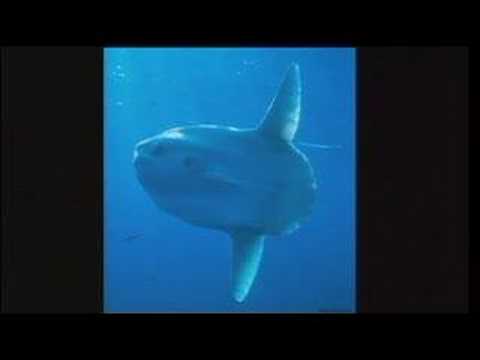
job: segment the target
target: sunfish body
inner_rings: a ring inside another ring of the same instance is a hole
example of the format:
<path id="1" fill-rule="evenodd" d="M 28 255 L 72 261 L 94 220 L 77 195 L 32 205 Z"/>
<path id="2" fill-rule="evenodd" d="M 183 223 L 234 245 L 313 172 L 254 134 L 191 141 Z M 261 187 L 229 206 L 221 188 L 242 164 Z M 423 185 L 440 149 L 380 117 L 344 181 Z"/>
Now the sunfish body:
<path id="1" fill-rule="evenodd" d="M 312 168 L 306 156 L 294 146 L 293 140 L 300 121 L 301 91 L 300 71 L 298 65 L 292 63 L 264 118 L 256 128 L 246 129 L 212 125 L 199 125 L 173 128 L 138 143 L 134 152 L 134 163 L 140 183 L 158 207 L 168 213 L 193 225 L 225 232 L 233 238 L 233 298 L 238 302 L 243 302 L 248 294 L 257 274 L 262 257 L 265 237 L 282 235 L 294 231 L 307 219 L 312 210 L 315 196 L 316 183 Z"/>

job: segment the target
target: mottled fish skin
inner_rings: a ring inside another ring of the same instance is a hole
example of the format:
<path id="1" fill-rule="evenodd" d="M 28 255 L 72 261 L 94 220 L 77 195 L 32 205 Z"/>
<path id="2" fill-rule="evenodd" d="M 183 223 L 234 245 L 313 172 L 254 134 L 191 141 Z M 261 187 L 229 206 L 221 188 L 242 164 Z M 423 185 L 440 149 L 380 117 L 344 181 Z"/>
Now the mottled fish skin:
<path id="1" fill-rule="evenodd" d="M 274 143 L 265 139 L 254 130 L 241 130 L 228 127 L 214 126 L 203 127 L 197 126 L 175 128 L 174 132 L 179 134 L 178 145 L 170 139 L 171 155 L 164 153 L 165 158 L 171 156 L 171 162 L 177 161 L 181 167 L 181 156 L 197 164 L 198 170 L 178 169 L 178 179 L 160 163 L 157 173 L 157 179 L 146 179 L 148 171 L 142 171 L 141 164 L 137 166 L 142 183 L 160 206 L 167 212 L 194 225 L 225 231 L 240 228 L 254 228 L 266 235 L 280 235 L 299 225 L 308 218 L 314 204 L 316 184 L 312 168 L 306 156 L 290 143 Z M 161 181 L 162 171 L 170 172 L 170 178 Z"/>

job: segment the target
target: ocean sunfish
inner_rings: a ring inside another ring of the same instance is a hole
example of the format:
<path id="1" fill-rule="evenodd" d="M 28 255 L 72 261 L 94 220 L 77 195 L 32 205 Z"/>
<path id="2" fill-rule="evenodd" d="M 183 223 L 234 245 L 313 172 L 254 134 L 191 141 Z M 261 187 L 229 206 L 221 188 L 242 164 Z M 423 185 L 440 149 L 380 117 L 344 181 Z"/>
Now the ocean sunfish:
<path id="1" fill-rule="evenodd" d="M 233 240 L 232 296 L 238 302 L 244 302 L 256 277 L 262 257 L 265 237 L 290 233 L 299 227 L 312 212 L 317 184 L 308 158 L 292 143 L 300 121 L 301 99 L 301 81 L 299 65 L 292 64 L 263 118 L 255 128 L 241 129 L 229 126 L 211 125 L 198 125 L 170 128 L 157 135 L 139 142 L 135 147 L 133 161 L 139 182 L 156 205 L 167 213 L 190 224 L 227 233 Z"/>

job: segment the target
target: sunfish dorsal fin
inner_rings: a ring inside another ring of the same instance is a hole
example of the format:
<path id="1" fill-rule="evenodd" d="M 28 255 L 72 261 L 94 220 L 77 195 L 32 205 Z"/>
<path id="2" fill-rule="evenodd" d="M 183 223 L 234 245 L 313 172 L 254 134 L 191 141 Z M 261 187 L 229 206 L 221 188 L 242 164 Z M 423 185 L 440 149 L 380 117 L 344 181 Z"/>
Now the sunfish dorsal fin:
<path id="1" fill-rule="evenodd" d="M 285 77 L 275 97 L 272 101 L 268 109 L 265 117 L 259 126 L 258 131 L 264 135 L 277 139 L 281 139 L 287 141 L 292 141 L 299 125 L 301 105 L 301 85 L 300 70 L 297 63 L 291 64 Z"/>
<path id="2" fill-rule="evenodd" d="M 233 242 L 233 272 L 232 276 L 233 282 L 233 296 L 236 301 L 240 303 L 245 300 L 256 277 L 262 259 L 264 244 L 264 236 L 260 234 L 251 231 L 243 230 L 241 231 L 236 231 L 231 234 Z"/>

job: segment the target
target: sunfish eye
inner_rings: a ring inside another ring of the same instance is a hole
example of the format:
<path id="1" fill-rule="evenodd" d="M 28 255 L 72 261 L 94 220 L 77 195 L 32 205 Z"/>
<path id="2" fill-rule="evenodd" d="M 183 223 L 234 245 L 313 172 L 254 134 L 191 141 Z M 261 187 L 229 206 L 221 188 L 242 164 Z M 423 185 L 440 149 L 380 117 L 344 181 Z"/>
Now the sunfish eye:
<path id="1" fill-rule="evenodd" d="M 200 171 L 204 169 L 205 168 L 205 164 L 198 158 L 191 156 L 186 156 L 183 160 L 183 164 L 186 169 L 193 171 Z"/>
<path id="2" fill-rule="evenodd" d="M 152 150 L 151 154 L 154 156 L 159 156 L 165 153 L 165 147 L 161 145 L 156 145 L 154 149 Z"/>

